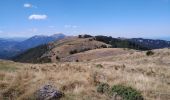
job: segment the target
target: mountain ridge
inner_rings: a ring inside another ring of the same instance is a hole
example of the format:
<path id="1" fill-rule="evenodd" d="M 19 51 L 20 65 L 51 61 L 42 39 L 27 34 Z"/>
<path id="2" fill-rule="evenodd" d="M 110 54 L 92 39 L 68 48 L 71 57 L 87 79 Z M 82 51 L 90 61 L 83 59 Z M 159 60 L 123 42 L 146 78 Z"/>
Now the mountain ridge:
<path id="1" fill-rule="evenodd" d="M 16 41 L 9 39 L 0 39 L 0 46 L 2 49 L 0 51 L 0 58 L 3 59 L 8 59 L 12 58 L 12 57 L 17 55 L 31 48 L 33 48 L 39 45 L 45 44 L 56 40 L 62 39 L 66 37 L 64 34 L 60 33 L 61 34 L 55 34 L 50 36 L 46 36 L 38 35 L 31 37 L 23 41 Z"/>

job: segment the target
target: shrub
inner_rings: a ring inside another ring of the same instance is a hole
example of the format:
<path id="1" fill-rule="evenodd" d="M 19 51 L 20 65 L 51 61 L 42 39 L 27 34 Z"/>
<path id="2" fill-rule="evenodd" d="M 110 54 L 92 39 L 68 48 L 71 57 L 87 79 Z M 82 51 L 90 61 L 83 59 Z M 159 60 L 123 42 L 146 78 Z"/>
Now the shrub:
<path id="1" fill-rule="evenodd" d="M 83 35 L 78 35 L 78 38 L 89 38 L 93 37 L 93 36 L 85 34 Z"/>
<path id="2" fill-rule="evenodd" d="M 51 62 L 51 58 L 47 57 L 42 57 L 44 58 L 40 58 L 39 61 L 41 63 L 50 63 Z"/>
<path id="3" fill-rule="evenodd" d="M 88 48 L 84 48 L 79 51 L 80 52 L 84 52 L 92 49 Z"/>
<path id="4" fill-rule="evenodd" d="M 89 41 L 93 41 L 93 38 L 92 38 L 90 39 L 89 40 Z"/>
<path id="5" fill-rule="evenodd" d="M 105 45 L 101 45 L 101 48 L 107 48 L 107 46 Z"/>
<path id="6" fill-rule="evenodd" d="M 74 50 L 70 51 L 70 54 L 73 54 L 78 53 L 77 50 Z"/>
<path id="7" fill-rule="evenodd" d="M 89 38 L 93 37 L 93 36 L 85 34 L 83 37 L 85 38 Z"/>
<path id="8" fill-rule="evenodd" d="M 154 52 L 152 51 L 147 51 L 146 54 L 148 56 L 154 55 Z"/>
<path id="9" fill-rule="evenodd" d="M 68 53 L 73 54 L 74 54 L 87 51 L 92 49 L 88 48 L 82 48 L 82 49 L 78 51 L 79 50 L 74 49 L 76 50 L 72 50 Z"/>
<path id="10" fill-rule="evenodd" d="M 97 64 L 96 67 L 99 68 L 103 68 L 103 65 L 99 64 Z"/>
<path id="11" fill-rule="evenodd" d="M 110 86 L 106 83 L 100 83 L 97 87 L 97 92 L 104 94 L 102 93 L 104 93 L 108 94 L 110 90 Z"/>
<path id="12" fill-rule="evenodd" d="M 82 35 L 78 35 L 78 38 L 82 38 Z"/>
<path id="13" fill-rule="evenodd" d="M 141 94 L 141 93 L 134 89 L 130 87 L 126 87 L 121 85 L 117 85 L 113 86 L 111 90 L 112 94 L 116 93 L 121 96 L 124 100 L 144 100 Z"/>
<path id="14" fill-rule="evenodd" d="M 60 57 L 58 56 L 56 56 L 56 60 L 60 60 Z"/>

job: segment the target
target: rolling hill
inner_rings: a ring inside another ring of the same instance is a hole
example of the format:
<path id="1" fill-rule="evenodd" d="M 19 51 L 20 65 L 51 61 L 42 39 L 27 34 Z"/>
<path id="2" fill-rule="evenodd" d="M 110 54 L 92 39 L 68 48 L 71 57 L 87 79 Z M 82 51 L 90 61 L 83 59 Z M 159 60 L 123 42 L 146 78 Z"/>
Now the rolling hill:
<path id="1" fill-rule="evenodd" d="M 99 58 L 108 56 L 111 54 L 122 54 L 126 53 L 124 49 L 124 51 L 117 49 L 114 48 L 134 49 L 130 51 L 137 50 L 151 50 L 157 48 L 162 48 L 169 47 L 169 43 L 168 41 L 158 40 L 148 40 L 142 39 L 146 41 L 144 41 L 139 43 L 138 41 L 142 40 L 141 38 L 135 39 L 115 38 L 104 36 L 96 36 L 84 35 L 80 35 L 77 37 L 71 37 L 63 39 L 59 41 L 55 41 L 44 45 L 41 45 L 35 48 L 30 49 L 27 51 L 13 58 L 13 60 L 18 62 L 37 63 L 41 63 L 56 62 L 60 62 L 77 61 L 75 62 L 82 61 L 89 61 L 99 57 Z M 160 44 L 158 46 L 154 43 L 150 42 L 147 41 L 153 41 Z M 100 49 L 102 48 L 107 48 L 105 49 Z"/>
<path id="2" fill-rule="evenodd" d="M 25 62 L 37 63 L 52 62 L 59 62 L 60 60 L 61 59 L 66 57 L 72 55 L 82 52 L 84 52 L 90 50 L 101 48 L 104 48 L 111 47 L 111 45 L 101 42 L 97 41 L 92 38 L 84 38 L 70 37 L 72 38 L 68 38 L 64 39 L 54 42 L 44 45 L 39 46 L 35 48 L 33 48 L 27 51 L 22 54 L 15 57 L 14 56 L 14 61 Z M 42 51 L 44 52 L 41 52 Z"/>

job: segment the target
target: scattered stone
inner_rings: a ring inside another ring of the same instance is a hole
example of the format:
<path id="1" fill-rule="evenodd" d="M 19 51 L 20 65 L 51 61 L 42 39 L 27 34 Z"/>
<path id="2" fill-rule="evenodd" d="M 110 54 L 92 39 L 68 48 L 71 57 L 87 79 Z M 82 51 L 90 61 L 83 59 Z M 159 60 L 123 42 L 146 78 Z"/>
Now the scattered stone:
<path id="1" fill-rule="evenodd" d="M 123 98 L 119 95 L 117 93 L 113 93 L 112 98 L 111 100 L 123 100 Z"/>
<path id="2" fill-rule="evenodd" d="M 63 94 L 62 92 L 57 90 L 56 88 L 51 85 L 44 85 L 43 87 L 38 90 L 37 89 L 36 96 L 36 100 L 60 100 L 60 98 L 64 96 L 64 92 Z"/>

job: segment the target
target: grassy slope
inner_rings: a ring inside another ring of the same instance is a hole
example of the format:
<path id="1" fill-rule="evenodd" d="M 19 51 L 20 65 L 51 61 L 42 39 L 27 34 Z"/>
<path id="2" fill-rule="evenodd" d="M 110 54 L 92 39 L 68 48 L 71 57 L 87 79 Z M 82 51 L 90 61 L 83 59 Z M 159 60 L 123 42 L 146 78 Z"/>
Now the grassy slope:
<path id="1" fill-rule="evenodd" d="M 154 50 L 155 54 L 152 56 L 146 56 L 144 52 L 130 52 L 125 54 L 112 56 L 94 60 L 89 62 L 77 62 L 42 64 L 27 64 L 17 63 L 5 61 L 0 61 L 0 85 L 1 91 L 0 89 L 1 100 L 3 96 L 7 99 L 11 98 L 15 100 L 31 99 L 34 100 L 32 94 L 40 87 L 44 84 L 49 83 L 55 85 L 59 89 L 65 93 L 65 97 L 61 100 L 110 100 L 107 96 L 97 93 L 96 90 L 95 82 L 106 82 L 111 85 L 118 84 L 122 84 L 127 86 L 131 86 L 142 92 L 142 94 L 146 100 L 169 100 L 170 98 L 170 67 L 169 69 L 170 63 L 170 49 L 164 49 L 160 50 Z M 13 65 L 17 67 L 17 69 L 13 71 L 2 70 L 1 66 L 8 65 L 13 66 Z M 102 64 L 104 68 L 98 68 L 96 64 Z"/>
<path id="2" fill-rule="evenodd" d="M 59 60 L 61 61 L 68 62 L 68 61 L 70 62 L 75 61 L 77 60 L 81 62 L 84 61 L 91 61 L 99 58 L 101 59 L 106 57 L 119 55 L 126 54 L 130 52 L 135 52 L 135 50 L 130 50 L 118 48 L 105 48 L 101 49 L 97 49 L 89 50 L 84 52 L 78 53 L 68 56 L 67 56 Z"/>
<path id="3" fill-rule="evenodd" d="M 53 57 L 52 58 L 52 62 L 56 62 L 57 60 L 56 61 L 56 56 L 60 58 L 61 59 L 74 54 L 83 52 L 87 50 L 92 50 L 102 48 L 103 44 L 104 45 L 107 47 L 111 46 L 107 44 L 105 44 L 105 43 L 93 40 L 91 40 L 88 38 L 84 39 L 76 38 L 71 41 L 69 39 L 69 42 L 65 42 L 65 43 L 59 46 L 58 45 L 54 48 L 52 49 L 49 56 Z M 72 51 L 76 51 L 76 53 L 71 54 Z"/>

